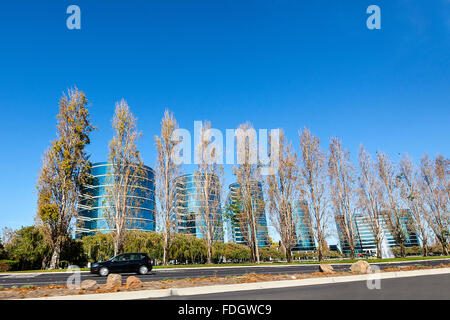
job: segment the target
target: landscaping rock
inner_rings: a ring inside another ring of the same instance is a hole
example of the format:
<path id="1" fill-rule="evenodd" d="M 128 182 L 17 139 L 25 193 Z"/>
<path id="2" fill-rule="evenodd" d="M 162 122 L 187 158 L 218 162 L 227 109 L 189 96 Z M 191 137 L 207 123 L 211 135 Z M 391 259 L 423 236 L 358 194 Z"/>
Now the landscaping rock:
<path id="1" fill-rule="evenodd" d="M 142 281 L 138 278 L 134 276 L 129 276 L 126 281 L 126 289 L 137 289 L 142 287 Z"/>
<path id="2" fill-rule="evenodd" d="M 91 291 L 97 290 L 99 287 L 98 283 L 94 280 L 83 280 L 81 284 L 81 289 Z"/>
<path id="3" fill-rule="evenodd" d="M 334 271 L 333 267 L 329 264 L 320 264 L 319 267 L 320 272 L 327 273 L 334 273 Z"/>
<path id="4" fill-rule="evenodd" d="M 118 288 L 122 286 L 122 276 L 119 274 L 109 274 L 107 278 L 106 286 L 108 289 L 117 288 Z"/>
<path id="5" fill-rule="evenodd" d="M 360 261 L 353 263 L 351 266 L 351 270 L 352 272 L 364 274 L 371 273 L 371 268 L 369 264 L 365 261 Z"/>

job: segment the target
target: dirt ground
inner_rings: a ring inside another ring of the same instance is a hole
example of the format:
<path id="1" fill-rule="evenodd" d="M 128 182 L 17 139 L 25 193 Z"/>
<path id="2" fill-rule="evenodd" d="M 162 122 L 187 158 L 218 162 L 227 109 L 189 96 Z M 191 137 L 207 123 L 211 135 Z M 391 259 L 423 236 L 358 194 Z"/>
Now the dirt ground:
<path id="1" fill-rule="evenodd" d="M 223 277 L 199 278 L 159 281 L 143 282 L 143 286 L 139 289 L 132 290 L 126 289 L 123 284 L 121 288 L 107 289 L 105 285 L 99 285 L 99 289 L 92 291 L 77 289 L 69 289 L 65 286 L 61 285 L 53 285 L 42 287 L 20 288 L 5 288 L 0 291 L 0 299 L 18 299 L 57 296 L 113 292 L 143 290 L 193 287 L 230 284 L 249 283 L 271 281 L 292 280 L 323 277 L 352 275 L 354 273 L 348 272 L 343 272 L 325 273 L 317 272 L 306 274 L 288 274 L 270 275 L 250 274 L 241 276 Z M 450 264 L 446 265 L 442 264 L 437 267 L 418 267 L 416 266 L 384 269 L 382 272 L 404 271 L 429 269 L 436 268 L 449 268 Z"/>

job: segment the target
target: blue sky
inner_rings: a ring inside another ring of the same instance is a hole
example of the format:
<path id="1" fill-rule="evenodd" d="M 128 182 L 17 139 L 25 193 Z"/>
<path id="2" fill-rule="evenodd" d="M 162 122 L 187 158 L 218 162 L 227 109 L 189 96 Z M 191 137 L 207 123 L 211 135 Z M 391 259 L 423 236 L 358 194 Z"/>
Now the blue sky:
<path id="1" fill-rule="evenodd" d="M 434 156 L 438 152 L 448 157 L 450 148 L 450 4 L 450 0 L 416 1 L 399 0 L 343 1 L 190 1 L 149 1 L 21 1 L 3 0 L 0 5 L 0 97 L 2 152 L 0 159 L 0 226 L 18 227 L 33 223 L 36 205 L 35 187 L 43 152 L 55 136 L 55 120 L 60 96 L 68 87 L 76 86 L 85 92 L 91 104 L 90 109 L 93 122 L 98 128 L 88 149 L 94 162 L 107 158 L 107 146 L 112 134 L 110 123 L 115 101 L 125 98 L 139 120 L 138 125 L 144 135 L 140 147 L 145 162 L 152 167 L 155 160 L 153 137 L 159 131 L 159 122 L 165 108 L 173 111 L 181 126 L 192 131 L 194 120 L 210 120 L 217 129 L 235 128 L 242 122 L 251 121 L 256 128 L 283 128 L 298 149 L 297 130 L 307 125 L 321 139 L 325 148 L 330 136 L 339 136 L 354 156 L 361 142 L 372 152 L 383 150 L 397 160 L 400 154 L 407 152 L 418 161 L 425 151 Z M 66 7 L 76 3 L 81 9 L 81 30 L 67 30 L 66 25 Z M 368 30 L 366 8 L 372 4 L 381 6 L 382 30 Z M 227 182 L 233 182 L 228 167 Z"/>

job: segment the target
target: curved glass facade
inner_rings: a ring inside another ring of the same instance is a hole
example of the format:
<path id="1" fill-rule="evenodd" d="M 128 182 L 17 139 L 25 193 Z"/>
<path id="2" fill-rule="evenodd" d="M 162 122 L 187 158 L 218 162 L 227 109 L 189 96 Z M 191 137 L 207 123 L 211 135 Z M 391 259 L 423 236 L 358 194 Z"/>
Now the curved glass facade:
<path id="1" fill-rule="evenodd" d="M 79 215 L 77 221 L 76 236 L 79 237 L 86 235 L 92 235 L 98 232 L 110 232 L 112 230 L 104 216 L 106 209 L 112 207 L 107 202 L 107 189 L 110 184 L 112 165 L 107 162 L 92 163 L 91 173 L 92 177 L 91 184 L 83 186 L 81 198 L 79 202 Z M 128 230 L 134 230 L 155 231 L 155 196 L 154 171 L 150 167 L 144 166 L 144 173 L 143 177 L 139 179 L 139 185 L 129 197 L 133 198 L 131 207 L 134 211 L 128 225 Z"/>
<path id="2" fill-rule="evenodd" d="M 355 251 L 357 253 L 368 253 L 375 256 L 377 252 L 377 247 L 374 235 L 367 219 L 361 214 L 354 215 L 354 224 L 356 228 Z M 405 247 L 420 246 L 417 235 L 408 227 L 411 223 L 410 219 L 412 219 L 409 210 L 402 209 L 402 224 L 406 237 Z M 381 214 L 379 219 L 382 232 L 383 232 L 383 237 L 388 247 L 395 247 L 398 245 L 393 236 L 392 233 Z M 338 232 L 341 250 L 345 254 L 350 254 L 350 246 L 344 237 L 341 229 L 341 225 L 343 222 L 343 217 L 339 215 L 335 217 L 336 227 Z"/>
<path id="3" fill-rule="evenodd" d="M 202 182 L 200 174 L 184 174 L 176 178 L 176 193 L 175 204 L 177 208 L 177 213 L 176 217 L 177 221 L 177 232 L 196 236 L 198 238 L 205 238 L 204 232 L 205 228 L 201 226 L 205 226 L 203 215 L 204 211 L 199 193 L 200 191 L 199 186 Z M 219 212 L 215 217 L 215 221 L 213 220 L 217 225 L 218 230 L 214 240 L 223 240 L 223 221 L 221 211 L 219 207 Z M 210 194 L 210 201 L 212 202 L 219 203 L 220 208 L 220 195 Z"/>
<path id="4" fill-rule="evenodd" d="M 315 242 L 313 235 L 311 221 L 311 217 L 308 210 L 307 201 L 296 201 L 294 208 L 294 212 L 295 229 L 297 240 L 297 245 L 292 249 L 295 251 L 313 251 L 316 249 Z"/>
<path id="5" fill-rule="evenodd" d="M 254 186 L 255 186 L 254 191 L 252 205 L 256 210 L 258 210 L 256 218 L 257 230 L 257 239 L 258 247 L 266 247 L 270 246 L 269 239 L 267 223 L 265 209 L 259 206 L 259 202 L 263 200 L 263 191 L 261 182 L 256 183 L 255 181 Z M 231 238 L 234 243 L 240 244 L 247 245 L 242 233 L 241 227 L 237 224 L 231 223 L 231 219 L 228 219 L 228 227 L 231 231 Z M 229 186 L 229 190 L 230 190 L 227 202 L 229 203 L 236 203 L 237 199 L 237 193 L 240 187 L 239 183 L 234 183 Z"/>

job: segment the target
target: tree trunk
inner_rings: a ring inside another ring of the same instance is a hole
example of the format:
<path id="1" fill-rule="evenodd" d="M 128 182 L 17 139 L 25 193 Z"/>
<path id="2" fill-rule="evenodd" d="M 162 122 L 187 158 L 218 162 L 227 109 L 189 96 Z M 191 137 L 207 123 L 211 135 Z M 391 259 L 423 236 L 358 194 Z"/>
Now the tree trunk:
<path id="1" fill-rule="evenodd" d="M 46 255 L 42 261 L 41 268 L 42 269 L 46 269 L 48 260 L 47 256 Z"/>
<path id="2" fill-rule="evenodd" d="M 212 245 L 209 243 L 208 242 L 207 249 L 207 264 L 212 264 Z"/>
<path id="3" fill-rule="evenodd" d="M 448 256 L 449 254 L 448 250 L 448 246 L 446 242 L 443 241 L 441 244 L 442 244 L 442 253 L 444 256 Z"/>
<path id="4" fill-rule="evenodd" d="M 291 250 L 290 248 L 286 248 L 286 257 L 287 263 L 291 263 L 292 261 L 292 255 Z"/>
<path id="5" fill-rule="evenodd" d="M 322 245 L 320 243 L 318 246 L 318 260 L 320 263 L 323 259 Z"/>
<path id="6" fill-rule="evenodd" d="M 381 240 L 378 240 L 376 244 L 377 246 L 377 259 L 381 259 L 382 258 L 381 245 Z"/>
<path id="7" fill-rule="evenodd" d="M 402 243 L 404 242 L 400 243 L 400 249 L 401 257 L 404 258 L 406 257 L 406 248 L 404 243 Z"/>
<path id="8" fill-rule="evenodd" d="M 251 221 L 251 227 L 252 229 L 251 236 L 254 248 L 254 256 L 257 264 L 261 263 L 260 262 L 258 244 L 257 234 L 256 223 L 254 213 L 255 212 L 252 212 Z"/>
<path id="9" fill-rule="evenodd" d="M 428 248 L 426 244 L 423 246 L 423 256 L 426 257 L 427 257 L 429 253 L 428 252 Z"/>
<path id="10" fill-rule="evenodd" d="M 163 265 L 166 266 L 168 265 L 168 260 L 169 246 L 169 242 L 167 238 L 165 237 L 164 241 L 163 250 Z"/>
<path id="11" fill-rule="evenodd" d="M 255 251 L 253 245 L 250 245 L 250 262 L 253 263 L 256 261 L 255 258 Z"/>
<path id="12" fill-rule="evenodd" d="M 57 269 L 59 264 L 61 249 L 61 242 L 62 242 L 60 238 L 58 238 L 55 244 L 55 246 L 52 255 L 50 264 L 49 269 Z"/>
<path id="13" fill-rule="evenodd" d="M 258 264 L 260 263 L 259 250 L 258 245 L 258 241 L 255 233 L 254 239 L 255 247 L 255 251 L 256 263 Z"/>
<path id="14" fill-rule="evenodd" d="M 121 247 L 120 244 L 120 240 L 118 239 L 117 238 L 114 242 L 114 255 L 118 255 L 122 251 L 120 247 Z"/>
<path id="15" fill-rule="evenodd" d="M 350 256 L 351 260 L 355 260 L 356 256 L 355 255 L 355 250 L 354 246 L 350 246 Z"/>

